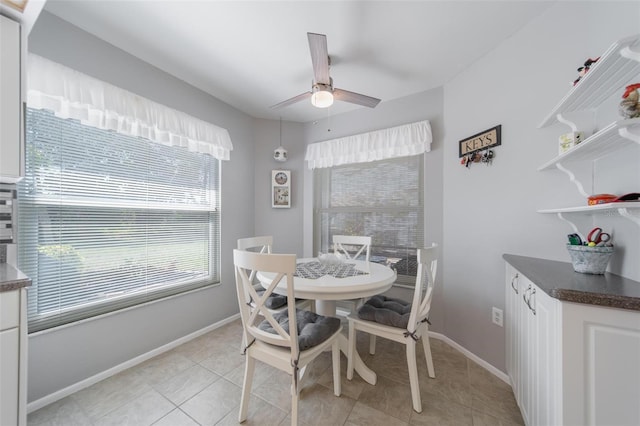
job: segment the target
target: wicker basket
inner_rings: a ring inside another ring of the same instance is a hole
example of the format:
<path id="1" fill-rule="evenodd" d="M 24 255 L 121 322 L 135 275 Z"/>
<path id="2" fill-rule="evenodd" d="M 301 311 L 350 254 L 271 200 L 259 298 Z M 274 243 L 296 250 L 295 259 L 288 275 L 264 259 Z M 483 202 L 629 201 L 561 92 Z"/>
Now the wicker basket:
<path id="1" fill-rule="evenodd" d="M 610 259 L 610 258 L 614 251 L 614 247 L 603 246 L 599 247 L 593 247 L 578 245 L 567 245 L 567 249 L 569 252 L 572 262 L 573 267 L 576 272 L 591 274 L 604 274 Z"/>

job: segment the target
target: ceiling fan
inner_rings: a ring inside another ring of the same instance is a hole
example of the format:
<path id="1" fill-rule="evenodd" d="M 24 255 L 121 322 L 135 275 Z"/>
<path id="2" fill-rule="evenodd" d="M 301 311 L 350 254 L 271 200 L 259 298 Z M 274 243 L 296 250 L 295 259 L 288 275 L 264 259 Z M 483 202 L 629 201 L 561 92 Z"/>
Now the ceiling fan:
<path id="1" fill-rule="evenodd" d="M 311 97 L 311 103 L 318 108 L 326 108 L 333 104 L 334 99 L 373 108 L 380 102 L 380 99 L 333 87 L 333 80 L 329 74 L 330 58 L 328 54 L 327 46 L 326 35 L 313 33 L 307 33 L 311 55 L 314 77 L 311 90 L 279 103 L 271 106 L 270 109 L 278 109 L 306 99 Z"/>

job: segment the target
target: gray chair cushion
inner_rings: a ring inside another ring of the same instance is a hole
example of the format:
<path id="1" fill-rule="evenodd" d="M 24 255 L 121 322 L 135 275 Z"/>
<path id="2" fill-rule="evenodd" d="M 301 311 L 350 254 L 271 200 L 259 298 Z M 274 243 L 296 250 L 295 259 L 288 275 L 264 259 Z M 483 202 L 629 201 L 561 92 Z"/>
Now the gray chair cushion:
<path id="1" fill-rule="evenodd" d="M 303 351 L 313 347 L 323 342 L 339 330 L 341 325 L 339 318 L 323 316 L 317 314 L 309 311 L 296 310 L 296 323 L 298 331 L 299 349 Z M 274 315 L 274 319 L 289 333 L 289 323 L 288 312 L 285 311 Z M 264 320 L 259 326 L 260 330 L 275 334 L 277 333 L 268 321 Z"/>
<path id="2" fill-rule="evenodd" d="M 273 293 L 265 300 L 265 306 L 269 309 L 277 309 L 287 304 L 287 297 Z M 256 292 L 260 295 L 264 294 L 264 290 L 259 290 Z"/>
<path id="3" fill-rule="evenodd" d="M 411 303 L 395 298 L 391 298 L 381 295 L 377 295 L 370 298 L 358 311 L 358 317 L 365 320 L 379 323 L 385 325 L 406 329 L 408 323 L 411 310 Z"/>

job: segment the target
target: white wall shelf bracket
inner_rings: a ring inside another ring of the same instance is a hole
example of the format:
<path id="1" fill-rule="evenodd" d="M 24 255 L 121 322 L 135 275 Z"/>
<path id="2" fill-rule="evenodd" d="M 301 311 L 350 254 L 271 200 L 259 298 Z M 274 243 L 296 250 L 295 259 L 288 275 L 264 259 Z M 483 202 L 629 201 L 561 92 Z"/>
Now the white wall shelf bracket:
<path id="1" fill-rule="evenodd" d="M 623 57 L 631 60 L 635 60 L 636 62 L 640 62 L 640 52 L 633 51 L 630 47 L 631 46 L 625 46 L 625 47 L 621 49 L 619 53 Z"/>
<path id="2" fill-rule="evenodd" d="M 584 189 L 584 188 L 580 181 L 577 180 L 575 176 L 571 171 L 567 169 L 560 163 L 556 163 L 556 168 L 567 174 L 571 182 L 575 184 L 579 192 L 583 197 L 588 198 L 589 196 Z"/>
<path id="3" fill-rule="evenodd" d="M 577 226 L 571 221 L 564 217 L 562 212 L 558 212 L 557 215 L 558 218 L 564 221 L 570 225 L 574 233 L 578 234 L 582 240 L 582 241 L 586 241 L 585 237 L 579 232 Z"/>
<path id="4" fill-rule="evenodd" d="M 630 213 L 629 209 L 625 208 L 620 208 L 619 207 L 618 212 L 621 216 L 626 218 L 634 222 L 639 226 L 640 226 L 640 217 L 634 215 Z"/>
<path id="5" fill-rule="evenodd" d="M 577 125 L 572 121 L 568 120 L 560 113 L 558 113 L 556 117 L 557 121 L 561 123 L 566 125 L 570 127 L 570 128 L 574 133 L 579 131 L 578 130 Z"/>
<path id="6" fill-rule="evenodd" d="M 627 139 L 636 143 L 640 146 L 640 135 L 631 132 L 628 127 L 623 127 L 618 130 L 619 135 L 623 138 Z"/>

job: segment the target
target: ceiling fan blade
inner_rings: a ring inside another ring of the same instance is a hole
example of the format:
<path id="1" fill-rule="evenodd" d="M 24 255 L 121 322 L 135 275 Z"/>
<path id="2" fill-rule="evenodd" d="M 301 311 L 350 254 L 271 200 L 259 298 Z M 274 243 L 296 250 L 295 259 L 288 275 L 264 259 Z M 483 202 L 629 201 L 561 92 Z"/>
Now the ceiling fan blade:
<path id="1" fill-rule="evenodd" d="M 307 33 L 312 61 L 315 83 L 320 83 L 330 85 L 329 64 L 329 59 L 327 47 L 326 35 L 313 33 Z"/>
<path id="2" fill-rule="evenodd" d="M 269 107 L 271 109 L 277 109 L 285 107 L 303 100 L 307 99 L 311 97 L 312 93 L 309 91 L 296 96 Z"/>
<path id="3" fill-rule="evenodd" d="M 333 93 L 334 99 L 341 101 L 348 102 L 372 108 L 375 108 L 381 100 L 376 98 L 341 89 L 334 88 Z"/>

